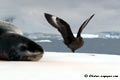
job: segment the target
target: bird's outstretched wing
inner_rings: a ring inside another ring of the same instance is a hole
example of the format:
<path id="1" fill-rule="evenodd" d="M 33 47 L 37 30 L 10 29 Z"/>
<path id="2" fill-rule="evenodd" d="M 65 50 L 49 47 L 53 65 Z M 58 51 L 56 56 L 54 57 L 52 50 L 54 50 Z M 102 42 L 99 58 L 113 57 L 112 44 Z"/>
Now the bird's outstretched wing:
<path id="1" fill-rule="evenodd" d="M 53 27 L 57 28 L 57 29 L 61 34 L 64 40 L 65 45 L 66 44 L 70 44 L 74 39 L 75 41 L 75 37 L 74 37 L 72 32 L 68 23 L 58 17 L 55 16 L 47 13 L 44 14 L 46 19 L 47 19 L 48 23 L 50 23 Z"/>
<path id="2" fill-rule="evenodd" d="M 81 25 L 77 34 L 77 37 L 80 37 L 81 35 L 81 33 L 82 31 L 89 22 L 93 17 L 95 15 L 94 13 L 91 17 L 84 21 L 85 22 Z"/>

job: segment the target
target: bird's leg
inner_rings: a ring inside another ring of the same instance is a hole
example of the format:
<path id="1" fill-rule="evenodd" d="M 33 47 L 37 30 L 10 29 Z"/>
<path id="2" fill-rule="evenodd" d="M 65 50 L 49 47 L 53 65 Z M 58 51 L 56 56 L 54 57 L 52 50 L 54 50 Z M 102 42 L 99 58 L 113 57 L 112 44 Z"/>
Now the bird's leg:
<path id="1" fill-rule="evenodd" d="M 72 50 L 73 53 L 75 53 L 75 50 Z"/>

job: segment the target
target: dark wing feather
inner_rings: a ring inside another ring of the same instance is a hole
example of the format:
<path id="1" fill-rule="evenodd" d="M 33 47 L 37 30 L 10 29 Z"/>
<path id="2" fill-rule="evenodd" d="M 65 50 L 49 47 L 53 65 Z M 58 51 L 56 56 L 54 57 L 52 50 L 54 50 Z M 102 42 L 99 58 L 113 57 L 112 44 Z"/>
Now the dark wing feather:
<path id="1" fill-rule="evenodd" d="M 69 25 L 70 24 L 68 24 L 63 20 L 59 18 L 54 16 L 47 13 L 45 13 L 45 18 L 47 19 L 48 23 L 50 23 L 53 27 L 57 28 L 57 29 L 61 34 L 64 40 L 64 43 L 68 45 L 69 44 L 74 40 L 75 40 L 75 37 L 74 37 Z"/>
<path id="2" fill-rule="evenodd" d="M 77 37 L 80 37 L 81 35 L 81 33 L 82 31 L 89 22 L 93 17 L 95 15 L 94 13 L 91 17 L 84 21 L 84 22 L 79 29 L 78 34 L 77 32 Z"/>

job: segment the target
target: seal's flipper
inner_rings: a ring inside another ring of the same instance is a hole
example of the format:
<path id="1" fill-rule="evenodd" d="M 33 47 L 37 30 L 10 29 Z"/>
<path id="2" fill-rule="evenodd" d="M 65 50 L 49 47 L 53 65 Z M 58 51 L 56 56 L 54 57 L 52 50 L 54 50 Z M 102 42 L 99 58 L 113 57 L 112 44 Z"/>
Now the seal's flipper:
<path id="1" fill-rule="evenodd" d="M 77 34 L 77 37 L 80 37 L 81 35 L 82 30 L 84 29 L 89 22 L 93 17 L 95 15 L 94 13 L 91 17 L 84 21 L 85 22 L 81 25 Z"/>
<path id="2" fill-rule="evenodd" d="M 69 25 L 69 24 L 60 18 L 50 14 L 46 13 L 44 14 L 46 19 L 47 19 L 48 23 L 50 23 L 53 27 L 57 28 L 57 29 L 61 34 L 64 40 L 65 45 L 66 44 L 70 44 L 74 39 L 75 41 L 75 37 L 74 37 Z"/>

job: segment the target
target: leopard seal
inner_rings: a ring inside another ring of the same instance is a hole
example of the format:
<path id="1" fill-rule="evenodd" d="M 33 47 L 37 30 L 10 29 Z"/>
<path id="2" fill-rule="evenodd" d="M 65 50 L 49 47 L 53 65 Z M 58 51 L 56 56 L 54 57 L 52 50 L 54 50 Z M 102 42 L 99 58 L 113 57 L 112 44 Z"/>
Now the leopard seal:
<path id="1" fill-rule="evenodd" d="M 37 61 L 41 59 L 43 55 L 44 51 L 42 47 L 30 39 L 24 36 L 21 30 L 16 27 L 16 26 L 11 23 L 0 20 L 0 60 L 15 61 Z"/>

